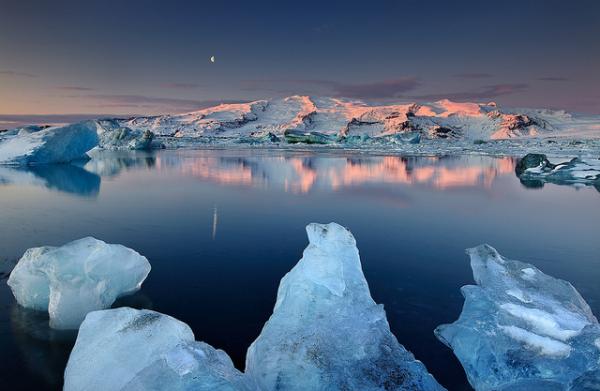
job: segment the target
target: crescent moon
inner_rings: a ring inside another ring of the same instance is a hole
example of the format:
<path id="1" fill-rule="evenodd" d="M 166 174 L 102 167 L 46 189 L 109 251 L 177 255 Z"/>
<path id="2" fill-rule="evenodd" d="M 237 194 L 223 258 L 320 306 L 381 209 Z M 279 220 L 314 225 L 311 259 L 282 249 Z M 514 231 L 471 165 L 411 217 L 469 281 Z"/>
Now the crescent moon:
<path id="1" fill-rule="evenodd" d="M 214 63 L 215 61 L 215 56 L 211 56 L 210 59 L 211 63 Z"/>

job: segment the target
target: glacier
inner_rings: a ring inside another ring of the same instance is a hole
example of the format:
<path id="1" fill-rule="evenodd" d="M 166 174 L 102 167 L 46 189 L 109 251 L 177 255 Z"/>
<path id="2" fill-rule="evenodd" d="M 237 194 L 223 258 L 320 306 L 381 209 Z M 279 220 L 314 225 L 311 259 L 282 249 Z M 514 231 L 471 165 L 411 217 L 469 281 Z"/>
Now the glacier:
<path id="1" fill-rule="evenodd" d="M 87 157 L 86 153 L 98 144 L 97 126 L 93 120 L 65 126 L 45 127 L 34 126 L 22 128 L 15 134 L 3 135 L 0 139 L 0 164 L 23 165 L 30 165 L 54 163 L 67 163 Z"/>
<path id="2" fill-rule="evenodd" d="M 138 290 L 149 273 L 151 268 L 147 259 L 131 249 L 118 244 L 109 244 L 91 237 L 87 237 L 66 244 L 60 247 L 45 246 L 27 249 L 9 276 L 8 284 L 19 305 L 30 309 L 49 312 L 50 327 L 57 329 L 76 329 L 83 320 L 88 312 L 110 307 L 118 297 Z"/>
<path id="3" fill-rule="evenodd" d="M 500 108 L 495 102 L 482 103 L 454 102 L 447 99 L 424 103 L 411 102 L 407 103 L 373 104 L 358 100 L 295 95 L 287 97 L 233 104 L 223 104 L 188 113 L 114 119 L 121 125 L 135 130 L 150 131 L 168 144 L 183 140 L 199 142 L 213 142 L 246 139 L 261 140 L 268 143 L 277 143 L 283 140 L 294 143 L 338 144 L 355 143 L 360 140 L 376 144 L 390 136 L 407 133 L 419 133 L 424 140 L 439 140 L 449 143 L 464 140 L 472 142 L 478 140 L 494 141 L 512 139 L 550 138 L 555 142 L 564 136 L 598 139 L 598 116 L 576 116 L 560 110 Z"/>
<path id="4" fill-rule="evenodd" d="M 435 331 L 437 338 L 451 348 L 465 369 L 469 382 L 477 391 L 498 390 L 575 390 L 580 391 L 600 388 L 600 325 L 586 302 L 570 283 L 548 276 L 531 264 L 505 258 L 489 245 L 482 245 L 468 250 L 476 286 L 468 285 L 461 289 L 465 302 L 460 318 L 452 324 L 439 326 Z"/>
<path id="5" fill-rule="evenodd" d="M 309 244 L 297 265 L 281 280 L 273 313 L 258 337 L 247 351 L 245 373 L 236 370 L 227 354 L 195 339 L 189 327 L 176 319 L 153 311 L 122 308 L 90 312 L 83 322 L 65 371 L 65 391 L 96 390 L 382 390 L 444 390 L 422 364 L 398 342 L 391 332 L 382 306 L 374 303 L 362 271 L 356 242 L 349 230 L 335 223 L 307 225 Z"/>
<path id="6" fill-rule="evenodd" d="M 542 187 L 546 182 L 558 184 L 583 185 L 588 185 L 595 186 L 600 192 L 600 159 L 583 159 L 576 157 L 569 161 L 561 162 L 555 164 L 551 163 L 545 154 L 529 153 L 517 162 L 515 173 L 523 184 L 529 187 Z"/>
<path id="7" fill-rule="evenodd" d="M 122 118 L 104 118 L 85 122 L 96 129 L 99 149 L 200 148 L 204 147 L 301 148 L 308 146 L 312 148 L 359 149 L 417 154 L 462 153 L 512 154 L 521 155 L 529 152 L 596 156 L 600 151 L 599 116 L 574 114 L 559 110 L 499 107 L 495 102 L 456 102 L 444 99 L 435 102 L 375 103 L 342 98 L 294 95 L 288 97 L 229 104 L 222 104 L 186 113 Z M 32 126 L 0 131 L 0 152 L 0 161 L 11 161 L 26 165 L 7 152 L 26 153 L 29 145 L 21 144 L 38 133 L 49 132 L 44 126 Z M 62 162 L 69 159 L 51 159 Z"/>

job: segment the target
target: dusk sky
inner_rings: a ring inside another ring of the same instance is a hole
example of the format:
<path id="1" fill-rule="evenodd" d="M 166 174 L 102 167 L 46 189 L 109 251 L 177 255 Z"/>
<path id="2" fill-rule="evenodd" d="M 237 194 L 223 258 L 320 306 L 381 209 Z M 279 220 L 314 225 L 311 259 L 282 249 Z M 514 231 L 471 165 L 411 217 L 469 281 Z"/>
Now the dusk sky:
<path id="1" fill-rule="evenodd" d="M 360 1 L 311 1 L 235 2 L 165 1 L 160 4 L 148 1 L 20 1 L 0 0 L 0 114 L 40 114 L 91 113 L 114 114 L 147 114 L 189 111 L 219 102 L 241 101 L 297 94 L 337 96 L 377 101 L 434 101 L 445 97 L 461 101 L 494 101 L 506 106 L 549 107 L 587 113 L 600 113 L 600 1 Z"/>

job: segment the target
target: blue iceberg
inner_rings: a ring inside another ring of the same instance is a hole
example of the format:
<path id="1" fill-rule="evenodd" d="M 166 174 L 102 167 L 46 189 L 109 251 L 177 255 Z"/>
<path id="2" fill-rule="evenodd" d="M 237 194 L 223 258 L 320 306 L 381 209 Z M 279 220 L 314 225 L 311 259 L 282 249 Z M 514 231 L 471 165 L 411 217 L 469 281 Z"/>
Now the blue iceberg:
<path id="1" fill-rule="evenodd" d="M 465 303 L 459 319 L 452 324 L 439 326 L 435 331 L 437 337 L 452 349 L 464 368 L 470 383 L 477 391 L 498 390 L 585 390 L 600 389 L 600 326 L 588 305 L 572 285 L 565 281 L 548 276 L 530 264 L 504 258 L 492 246 L 482 245 L 468 250 L 476 286 L 469 285 L 462 288 Z"/>

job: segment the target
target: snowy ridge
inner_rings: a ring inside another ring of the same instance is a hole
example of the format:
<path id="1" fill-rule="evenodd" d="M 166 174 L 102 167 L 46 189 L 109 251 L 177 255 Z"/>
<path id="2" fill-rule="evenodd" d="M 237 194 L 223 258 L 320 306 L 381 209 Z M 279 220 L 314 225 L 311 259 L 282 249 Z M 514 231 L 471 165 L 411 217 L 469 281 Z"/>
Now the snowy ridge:
<path id="1" fill-rule="evenodd" d="M 132 118 L 119 120 L 121 125 L 137 130 L 148 130 L 159 136 L 184 137 L 259 137 L 271 133 L 282 138 L 286 131 L 302 131 L 319 132 L 339 140 L 352 136 L 380 137 L 408 132 L 419 132 L 427 139 L 448 139 L 457 138 L 473 140 L 478 139 L 486 140 L 518 138 L 553 134 L 565 130 L 577 130 L 596 137 L 600 135 L 599 118 L 585 120 L 577 119 L 563 111 L 520 109 L 501 109 L 494 103 L 458 103 L 446 99 L 431 103 L 415 103 L 380 105 L 370 105 L 362 101 L 323 97 L 291 96 L 290 97 L 235 104 L 224 104 L 184 114 Z"/>

